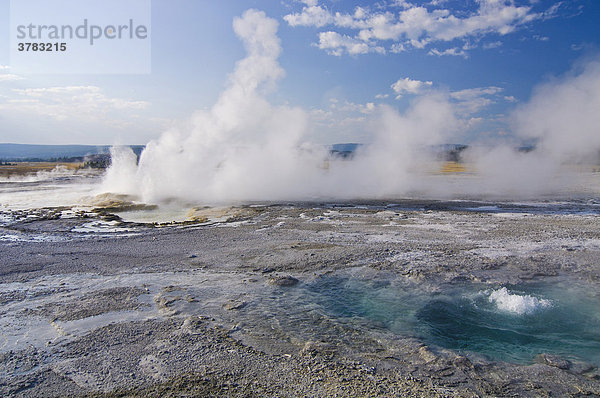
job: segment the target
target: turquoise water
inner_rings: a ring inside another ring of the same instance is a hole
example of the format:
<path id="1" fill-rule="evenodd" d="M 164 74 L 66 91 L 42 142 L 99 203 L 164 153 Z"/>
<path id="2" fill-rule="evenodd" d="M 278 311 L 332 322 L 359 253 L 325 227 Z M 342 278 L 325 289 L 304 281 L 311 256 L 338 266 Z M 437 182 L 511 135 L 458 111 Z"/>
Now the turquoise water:
<path id="1" fill-rule="evenodd" d="M 419 286 L 396 279 L 365 279 L 350 277 L 326 276 L 304 287 L 311 293 L 311 297 L 330 315 L 357 321 L 371 328 L 385 329 L 400 335 L 415 336 L 427 343 L 466 353 L 483 354 L 491 359 L 523 364 L 533 363 L 536 354 L 547 353 L 554 354 L 573 361 L 591 362 L 600 365 L 600 296 L 595 289 L 587 286 L 570 284 L 535 284 L 515 286 L 485 286 L 476 284 L 444 286 L 435 293 L 423 291 Z"/>

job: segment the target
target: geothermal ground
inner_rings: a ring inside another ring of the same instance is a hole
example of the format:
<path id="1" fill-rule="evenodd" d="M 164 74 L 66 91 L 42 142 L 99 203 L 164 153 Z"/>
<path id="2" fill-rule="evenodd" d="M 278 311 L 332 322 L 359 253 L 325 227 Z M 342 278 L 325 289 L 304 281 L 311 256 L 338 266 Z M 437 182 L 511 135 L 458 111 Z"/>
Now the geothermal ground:
<path id="1" fill-rule="evenodd" d="M 578 287 L 596 299 L 600 281 L 600 225 L 595 207 L 545 207 L 457 202 L 404 201 L 392 203 L 263 205 L 223 209 L 196 209 L 195 222 L 166 225 L 127 223 L 105 211 L 74 211 L 68 208 L 4 212 L 0 217 L 0 395 L 5 396 L 278 396 L 598 396 L 600 391 L 597 357 L 583 358 L 558 344 L 556 350 L 541 348 L 528 354 L 500 355 L 455 344 L 458 340 L 430 331 L 435 322 L 426 309 L 439 300 L 447 302 L 455 289 L 494 299 L 507 292 L 508 317 L 527 317 L 561 304 L 533 288 L 537 296 L 514 292 L 531 286 Z"/>

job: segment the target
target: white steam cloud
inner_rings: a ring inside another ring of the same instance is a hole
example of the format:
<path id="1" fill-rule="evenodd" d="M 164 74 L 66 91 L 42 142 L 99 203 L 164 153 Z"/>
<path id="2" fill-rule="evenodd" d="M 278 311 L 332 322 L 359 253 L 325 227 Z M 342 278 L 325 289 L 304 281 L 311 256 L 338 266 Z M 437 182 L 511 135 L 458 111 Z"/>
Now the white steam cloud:
<path id="1" fill-rule="evenodd" d="M 536 141 L 536 150 L 524 154 L 509 147 L 469 149 L 465 159 L 479 175 L 457 185 L 429 173 L 428 169 L 433 161 L 432 146 L 449 143 L 463 124 L 448 94 L 429 92 L 417 98 L 409 110 L 403 114 L 385 105 L 376 106 L 365 125 L 372 130 L 372 143 L 360 148 L 352 160 L 328 159 L 328 150 L 322 146 L 310 144 L 308 137 L 310 114 L 301 108 L 271 105 L 264 96 L 285 73 L 278 63 L 281 46 L 277 33 L 278 23 L 260 11 L 248 10 L 233 22 L 234 31 L 244 44 L 248 55 L 237 63 L 225 90 L 211 109 L 199 111 L 193 115 L 187 126 L 167 131 L 157 140 L 149 143 L 136 164 L 135 156 L 127 149 L 114 149 L 112 165 L 107 172 L 102 190 L 137 195 L 147 204 L 176 199 L 196 204 L 210 204 L 260 200 L 301 200 L 320 199 L 389 198 L 407 195 L 434 195 L 455 196 L 479 194 L 535 194 L 551 191 L 565 180 L 556 177 L 559 166 L 572 159 L 596 155 L 600 145 L 600 64 L 592 61 L 578 73 L 558 82 L 549 83 L 538 90 L 529 103 L 515 114 L 515 131 L 520 137 Z"/>
<path id="2" fill-rule="evenodd" d="M 600 148 L 600 61 L 596 60 L 587 63 L 577 68 L 579 73 L 573 73 L 565 79 L 546 84 L 538 88 L 530 102 L 516 113 L 517 133 L 526 138 L 534 138 L 538 141 L 539 150 L 558 161 L 589 160 L 591 156 L 596 157 Z"/>
<path id="3" fill-rule="evenodd" d="M 276 34 L 278 23 L 259 11 L 247 10 L 241 18 L 234 19 L 234 31 L 244 43 L 247 53 L 246 57 L 237 63 L 227 88 L 210 111 L 198 111 L 192 118 L 187 129 L 174 129 L 163 134 L 159 140 L 150 142 L 141 156 L 135 177 L 124 183 L 130 187 L 129 193 L 140 194 L 145 201 L 153 202 L 174 198 L 195 201 L 215 202 L 233 200 L 279 197 L 278 192 L 282 186 L 294 187 L 310 177 L 302 166 L 320 155 L 310 151 L 299 151 L 300 140 L 306 127 L 307 116 L 302 109 L 283 106 L 274 107 L 265 100 L 260 91 L 274 85 L 285 73 L 276 61 L 281 51 L 280 41 Z M 112 190 L 113 181 L 122 177 L 108 174 L 105 186 Z"/>
<path id="4" fill-rule="evenodd" d="M 500 146 L 484 149 L 478 148 L 470 149 L 466 155 L 469 160 L 476 165 L 482 181 L 478 187 L 479 193 L 511 196 L 531 197 L 536 195 L 565 193 L 571 190 L 598 191 L 598 176 L 582 182 L 579 165 L 597 165 L 600 161 L 600 83 L 600 61 L 596 59 L 587 62 L 579 66 L 563 79 L 551 81 L 538 87 L 529 102 L 515 111 L 513 115 L 514 135 L 534 144 L 534 149 L 529 152 L 517 152 L 514 147 Z"/>

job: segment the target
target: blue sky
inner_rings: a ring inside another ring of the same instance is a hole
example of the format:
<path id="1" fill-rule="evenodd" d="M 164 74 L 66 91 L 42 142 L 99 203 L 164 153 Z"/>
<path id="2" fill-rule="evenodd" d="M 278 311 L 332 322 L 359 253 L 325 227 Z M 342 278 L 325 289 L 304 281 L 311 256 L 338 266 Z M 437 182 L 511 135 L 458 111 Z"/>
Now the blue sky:
<path id="1" fill-rule="evenodd" d="M 173 125 L 183 123 L 197 110 L 211 108 L 225 87 L 237 61 L 245 56 L 244 47 L 232 28 L 232 19 L 252 7 L 278 21 L 282 52 L 279 61 L 286 74 L 267 95 L 272 103 L 302 107 L 311 117 L 310 140 L 321 143 L 369 141 L 365 120 L 378 104 L 387 104 L 403 112 L 420 96 L 441 92 L 453 105 L 464 124 L 460 142 L 467 142 L 504 137 L 509 132 L 513 110 L 528 101 L 537 86 L 567 74 L 579 63 L 597 56 L 600 39 L 600 2 L 596 0 L 550 1 L 546 0 L 408 1 L 254 0 L 205 1 L 201 0 L 152 0 L 152 58 L 150 74 L 21 74 L 11 71 L 9 53 L 9 0 L 0 1 L 0 142 L 63 144 L 145 144 Z"/>

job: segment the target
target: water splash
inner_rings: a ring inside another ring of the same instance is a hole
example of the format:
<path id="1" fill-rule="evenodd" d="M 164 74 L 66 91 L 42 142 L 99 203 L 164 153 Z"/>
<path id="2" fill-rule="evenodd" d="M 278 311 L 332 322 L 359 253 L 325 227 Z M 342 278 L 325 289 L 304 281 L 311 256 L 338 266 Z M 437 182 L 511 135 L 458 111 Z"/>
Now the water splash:
<path id="1" fill-rule="evenodd" d="M 548 308 L 552 306 L 552 302 L 550 300 L 537 298 L 530 295 L 525 295 L 511 294 L 505 286 L 500 289 L 492 291 L 489 295 L 489 302 L 495 304 L 499 310 L 518 315 L 527 315 L 532 314 L 542 309 Z"/>

